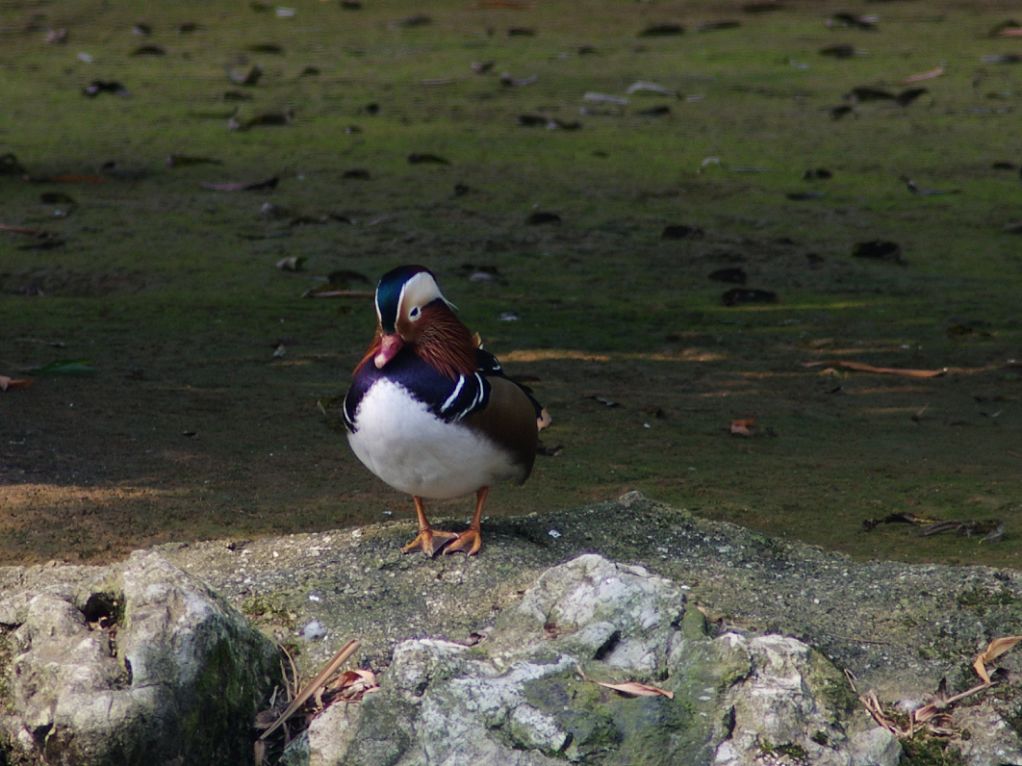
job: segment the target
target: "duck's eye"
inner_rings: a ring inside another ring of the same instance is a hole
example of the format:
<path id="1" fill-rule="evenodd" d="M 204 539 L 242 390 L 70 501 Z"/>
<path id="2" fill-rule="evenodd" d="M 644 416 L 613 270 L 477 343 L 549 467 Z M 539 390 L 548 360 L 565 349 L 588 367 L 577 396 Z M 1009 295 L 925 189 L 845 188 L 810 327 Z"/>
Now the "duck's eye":
<path id="1" fill-rule="evenodd" d="M 416 306 L 411 309 L 409 313 L 409 319 L 415 320 L 419 317 L 421 313 L 420 308 Z"/>

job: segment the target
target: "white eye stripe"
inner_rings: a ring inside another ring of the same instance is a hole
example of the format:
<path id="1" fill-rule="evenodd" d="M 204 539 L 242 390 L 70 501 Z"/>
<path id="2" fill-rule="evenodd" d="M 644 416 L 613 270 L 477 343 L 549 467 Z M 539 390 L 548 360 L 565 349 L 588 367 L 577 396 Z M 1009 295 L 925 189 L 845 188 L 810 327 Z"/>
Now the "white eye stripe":
<path id="1" fill-rule="evenodd" d="M 420 272 L 411 277 L 402 287 L 398 302 L 399 310 L 399 316 L 404 316 L 411 320 L 415 320 L 422 317 L 422 307 L 426 306 L 436 299 L 446 300 L 440 292 L 432 275 L 427 272 Z"/>

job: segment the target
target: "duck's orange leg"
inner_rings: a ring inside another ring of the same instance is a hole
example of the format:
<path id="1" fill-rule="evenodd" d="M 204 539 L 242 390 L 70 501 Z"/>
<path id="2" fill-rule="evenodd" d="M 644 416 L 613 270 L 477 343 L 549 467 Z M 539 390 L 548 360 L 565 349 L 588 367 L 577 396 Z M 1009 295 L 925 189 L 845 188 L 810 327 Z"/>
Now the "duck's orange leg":
<path id="1" fill-rule="evenodd" d="M 430 525 L 424 511 L 424 505 L 421 497 L 413 496 L 417 517 L 419 531 L 416 537 L 402 548 L 402 553 L 407 553 L 419 549 L 426 555 L 432 557 L 437 549 L 434 545 L 434 537 L 445 541 L 459 536 L 455 533 L 438 530 L 434 530 Z"/>
<path id="2" fill-rule="evenodd" d="M 490 487 L 481 487 L 476 494 L 476 506 L 472 520 L 468 529 L 457 536 L 458 537 L 443 550 L 445 554 L 461 550 L 470 545 L 467 555 L 476 555 L 481 548 L 481 518 Z"/>

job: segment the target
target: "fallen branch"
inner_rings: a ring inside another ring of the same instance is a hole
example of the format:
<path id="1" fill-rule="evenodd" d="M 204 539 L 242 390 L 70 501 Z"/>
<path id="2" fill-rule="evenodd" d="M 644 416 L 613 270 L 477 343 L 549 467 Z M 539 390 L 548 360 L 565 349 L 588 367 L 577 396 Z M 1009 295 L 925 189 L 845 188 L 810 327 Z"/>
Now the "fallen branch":
<path id="1" fill-rule="evenodd" d="M 904 523 L 919 526 L 929 526 L 944 523 L 937 519 L 930 517 L 925 517 L 909 512 L 896 512 L 880 518 L 867 519 L 863 521 L 863 530 L 870 531 L 881 524 Z"/>
<path id="2" fill-rule="evenodd" d="M 945 532 L 954 532 L 962 536 L 986 535 L 988 536 L 1000 530 L 1003 535 L 1003 522 L 998 519 L 989 519 L 985 520 L 963 521 L 946 521 L 930 524 L 918 533 L 922 536 L 929 536 Z"/>
<path id="3" fill-rule="evenodd" d="M 993 541 L 1000 539 L 1003 535 L 1004 525 L 1000 519 L 970 520 L 966 521 L 954 520 L 943 520 L 931 517 L 920 516 L 910 512 L 895 512 L 881 518 L 866 519 L 862 523 L 864 531 L 870 531 L 882 524 L 903 523 L 921 527 L 918 534 L 923 537 L 948 532 L 954 532 L 962 536 L 970 536 L 985 535 L 984 540 Z"/>

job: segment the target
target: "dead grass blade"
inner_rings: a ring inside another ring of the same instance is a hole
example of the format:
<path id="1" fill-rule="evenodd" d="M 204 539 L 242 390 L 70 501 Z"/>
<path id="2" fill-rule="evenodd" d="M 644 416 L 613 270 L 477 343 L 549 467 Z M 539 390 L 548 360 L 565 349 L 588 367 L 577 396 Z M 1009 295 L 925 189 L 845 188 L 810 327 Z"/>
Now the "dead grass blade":
<path id="1" fill-rule="evenodd" d="M 945 73 L 945 68 L 942 66 L 938 66 L 932 69 L 905 77 L 902 81 L 903 84 L 911 84 L 937 78 L 943 76 Z"/>
<path id="2" fill-rule="evenodd" d="M 910 719 L 910 724 L 908 728 L 904 728 L 898 725 L 895 720 L 886 714 L 874 691 L 870 691 L 864 694 L 859 695 L 859 699 L 866 710 L 878 725 L 886 729 L 899 738 L 910 738 L 913 734 L 913 729 Z"/>
<path id="3" fill-rule="evenodd" d="M 310 682 L 305 685 L 275 722 L 260 735 L 259 740 L 264 741 L 289 719 L 323 686 L 340 667 L 357 649 L 360 641 L 353 639 L 344 646 Z"/>
<path id="4" fill-rule="evenodd" d="M 289 700 L 294 699 L 297 695 L 299 674 L 297 666 L 292 654 L 285 646 L 280 645 L 281 650 L 288 662 L 288 668 L 289 672 L 283 672 L 285 669 L 282 661 L 282 674 L 285 684 L 285 692 Z"/>
<path id="5" fill-rule="evenodd" d="M 978 655 L 973 663 L 973 668 L 987 687 L 992 684 L 986 665 L 993 662 L 997 658 L 1009 651 L 1022 640 L 1022 635 L 1016 635 L 996 638 L 989 643 L 985 650 Z"/>
<path id="6" fill-rule="evenodd" d="M 942 377 L 948 374 L 950 368 L 942 368 L 934 370 L 882 367 L 851 360 L 835 360 L 831 361 L 812 361 L 803 363 L 804 367 L 811 368 L 824 366 L 838 368 L 867 373 L 892 375 L 917 379 L 926 379 Z"/>

